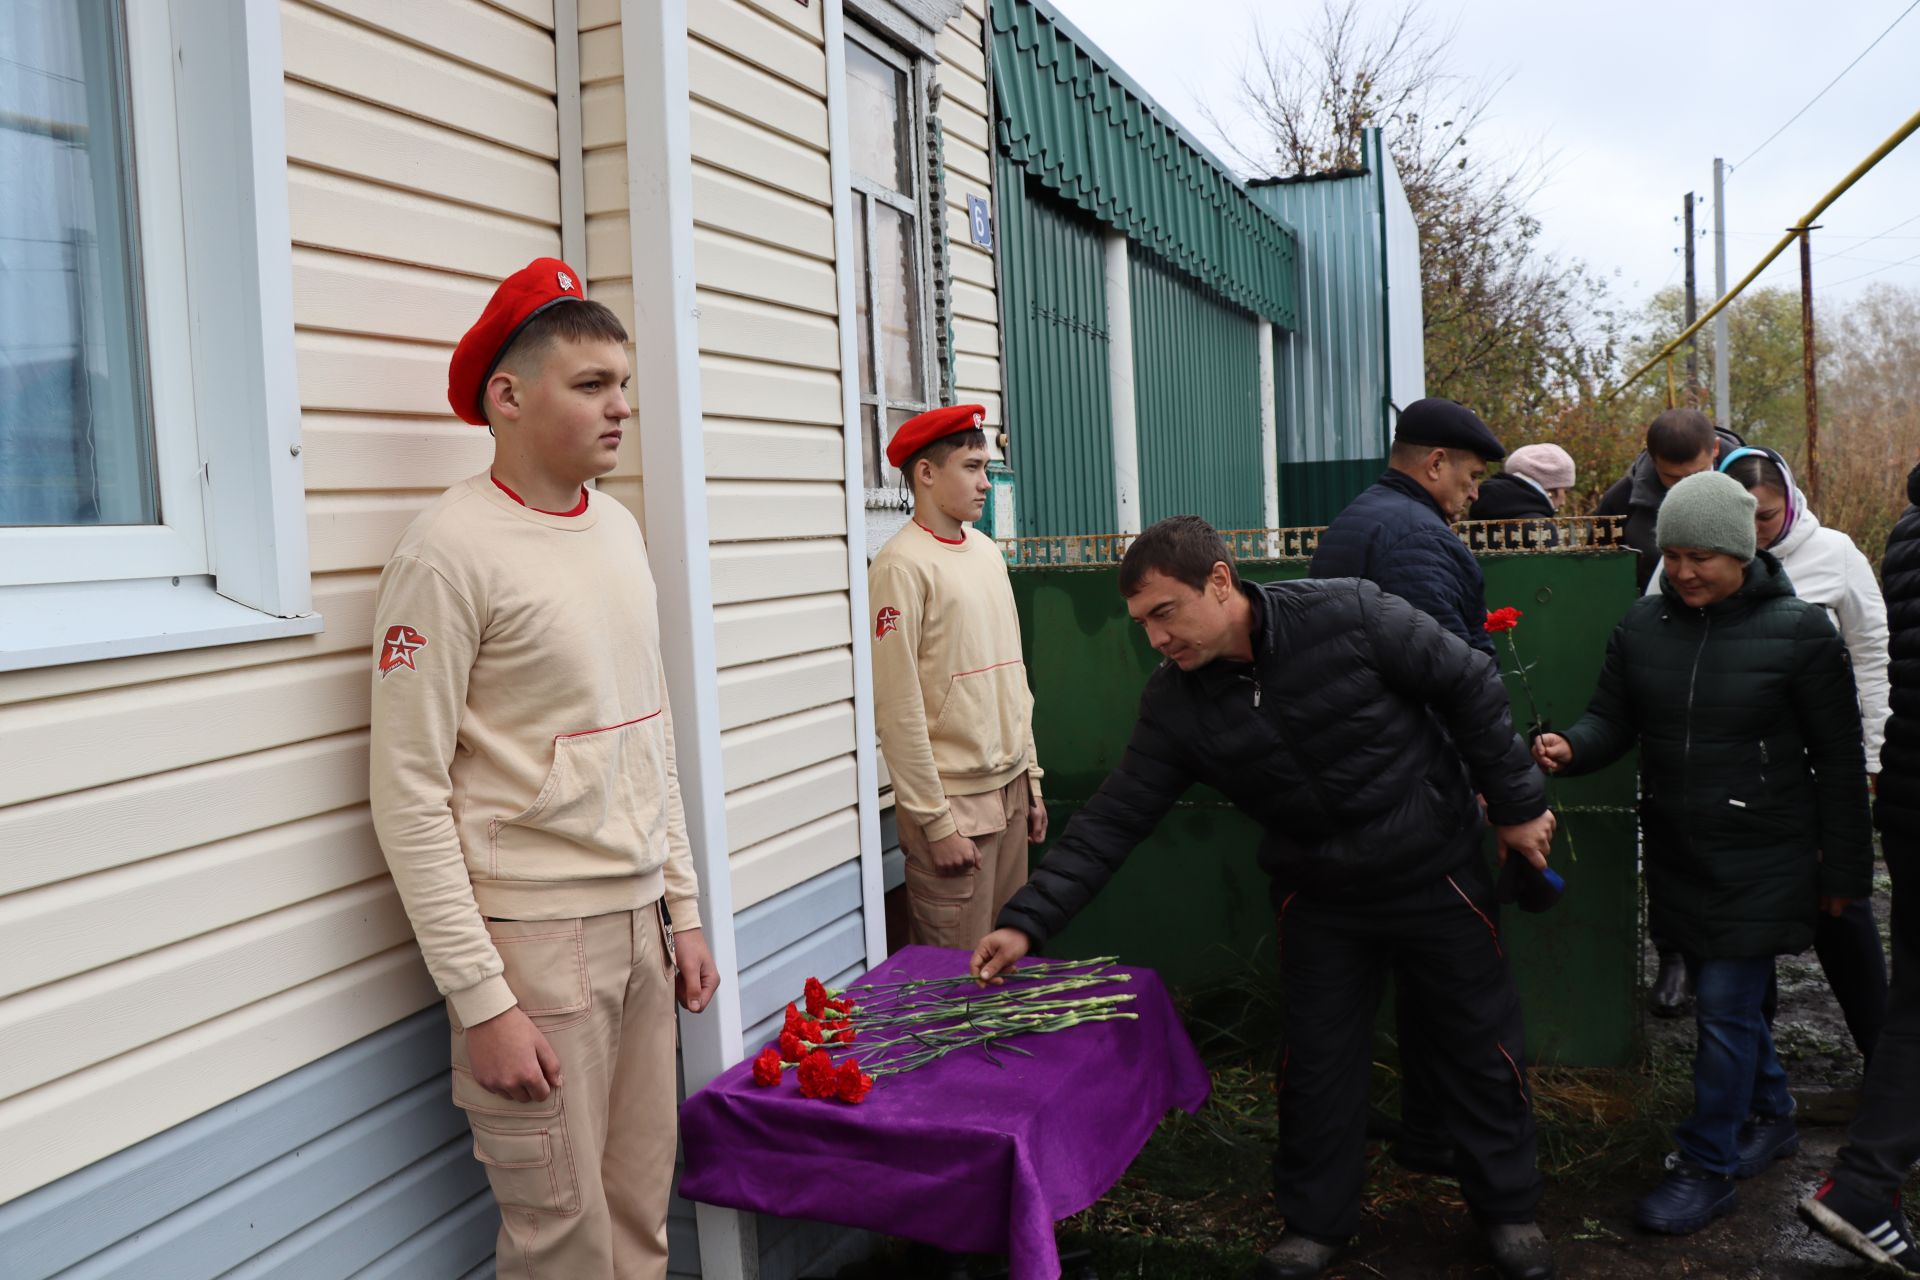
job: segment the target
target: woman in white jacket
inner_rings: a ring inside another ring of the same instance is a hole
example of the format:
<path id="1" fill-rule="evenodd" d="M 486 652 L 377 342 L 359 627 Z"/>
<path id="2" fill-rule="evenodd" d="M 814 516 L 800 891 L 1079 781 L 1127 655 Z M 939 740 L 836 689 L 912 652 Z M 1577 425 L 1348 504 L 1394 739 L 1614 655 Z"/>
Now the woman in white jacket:
<path id="1" fill-rule="evenodd" d="M 1772 449 L 1745 447 L 1728 452 L 1718 466 L 1755 495 L 1757 544 L 1779 560 L 1799 597 L 1827 608 L 1850 656 L 1860 708 L 1867 772 L 1878 777 L 1880 749 L 1889 712 L 1888 649 L 1889 634 L 1886 607 L 1871 563 L 1845 533 L 1822 526 L 1796 487 L 1788 463 Z M 1870 899 L 1859 900 L 1839 917 L 1820 914 L 1816 929 L 1816 951 L 1860 1053 L 1870 1059 L 1884 1020 L 1888 993 L 1887 967 Z M 1771 1023 L 1776 998 L 1770 991 L 1764 1012 Z M 1649 594 L 1659 591 L 1660 573 L 1648 585 Z"/>

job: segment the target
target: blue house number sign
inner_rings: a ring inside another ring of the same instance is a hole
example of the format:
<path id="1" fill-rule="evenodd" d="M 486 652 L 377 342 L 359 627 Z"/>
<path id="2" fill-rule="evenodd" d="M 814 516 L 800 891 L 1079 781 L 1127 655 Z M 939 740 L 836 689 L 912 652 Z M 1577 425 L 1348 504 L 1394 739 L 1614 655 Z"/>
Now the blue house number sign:
<path id="1" fill-rule="evenodd" d="M 989 250 L 993 249 L 992 222 L 987 201 L 980 196 L 968 194 L 967 205 L 969 215 L 970 237 L 974 244 Z"/>

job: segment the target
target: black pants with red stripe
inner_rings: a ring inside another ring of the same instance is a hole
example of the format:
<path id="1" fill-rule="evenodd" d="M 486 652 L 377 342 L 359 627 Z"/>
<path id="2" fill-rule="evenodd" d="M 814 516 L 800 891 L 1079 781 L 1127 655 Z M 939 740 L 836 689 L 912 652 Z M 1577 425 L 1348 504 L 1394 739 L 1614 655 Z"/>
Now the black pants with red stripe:
<path id="1" fill-rule="evenodd" d="M 1278 934 L 1286 1002 L 1284 1046 L 1278 1077 L 1280 1135 L 1274 1166 L 1276 1205 L 1292 1230 L 1335 1242 L 1357 1231 L 1365 1166 L 1364 1140 L 1376 1013 L 1388 973 L 1399 974 L 1399 999 L 1414 1003 L 1426 1032 L 1423 1043 L 1441 1121 L 1459 1151 L 1464 1199 L 1483 1224 L 1531 1222 L 1541 1194 L 1521 1010 L 1497 927 L 1497 911 L 1487 873 L 1476 858 L 1471 865 L 1420 890 L 1363 904 L 1331 903 L 1297 893 L 1279 911 Z"/>

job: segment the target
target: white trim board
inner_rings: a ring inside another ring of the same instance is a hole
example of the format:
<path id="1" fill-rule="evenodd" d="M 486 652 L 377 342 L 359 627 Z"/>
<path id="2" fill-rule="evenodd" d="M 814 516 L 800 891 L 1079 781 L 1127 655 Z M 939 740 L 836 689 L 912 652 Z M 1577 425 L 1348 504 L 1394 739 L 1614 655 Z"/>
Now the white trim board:
<path id="1" fill-rule="evenodd" d="M 845 63 L 845 21 L 841 0 L 825 0 L 823 7 L 828 98 L 828 123 L 835 257 L 841 267 L 836 276 L 848 535 L 846 541 L 852 636 L 856 774 L 862 901 L 868 967 L 879 964 L 887 954 L 879 817 L 871 652 L 867 635 L 869 609 L 865 539 L 853 532 L 865 528 L 867 494 L 855 480 L 863 474 L 864 440 L 858 378 L 856 302 L 854 297 L 852 225 L 853 203 Z"/>
<path id="2" fill-rule="evenodd" d="M 674 703 L 677 772 L 700 889 L 704 931 L 722 982 L 713 1002 L 703 1013 L 679 1018 L 686 1089 L 695 1091 L 744 1056 L 721 753 L 694 268 L 687 0 L 620 0 L 621 50 L 626 117 L 627 190 L 635 327 L 634 402 L 642 435 L 644 500 L 650 557 L 658 587 L 662 656 Z M 713 1280 L 743 1280 L 758 1273 L 756 1233 L 751 1216 L 700 1204 L 696 1209 L 702 1272 Z"/>

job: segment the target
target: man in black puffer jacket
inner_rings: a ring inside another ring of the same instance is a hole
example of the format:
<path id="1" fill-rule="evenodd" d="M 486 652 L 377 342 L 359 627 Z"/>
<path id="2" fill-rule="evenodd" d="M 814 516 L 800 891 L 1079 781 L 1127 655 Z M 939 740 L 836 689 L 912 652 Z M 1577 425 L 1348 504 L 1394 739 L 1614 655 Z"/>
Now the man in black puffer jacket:
<path id="1" fill-rule="evenodd" d="M 1498 933 L 1491 882 L 1480 854 L 1482 793 L 1504 848 L 1543 867 L 1553 828 L 1542 779 L 1510 722 L 1507 694 L 1493 662 L 1448 634 L 1429 615 L 1355 578 L 1259 585 L 1239 582 L 1226 545 L 1205 521 L 1190 516 L 1161 521 L 1133 542 L 1120 571 L 1128 609 L 1166 661 L 1148 681 L 1126 754 L 1008 905 L 974 955 L 973 972 L 986 981 L 1067 925 L 1192 784 L 1214 785 L 1264 829 L 1258 859 L 1270 877 L 1287 992 L 1286 1053 L 1280 1068 L 1280 1149 L 1275 1164 L 1276 1205 L 1288 1229 L 1257 1275 L 1276 1279 L 1316 1275 L 1358 1226 L 1373 1015 L 1389 970 L 1410 975 L 1401 991 L 1431 1016 L 1433 1066 L 1461 1162 L 1461 1189 L 1486 1231 L 1502 1275 L 1534 1280 L 1551 1274 L 1551 1253 L 1532 1220 L 1539 1193 L 1520 1009 Z"/>
<path id="2" fill-rule="evenodd" d="M 1828 1181 L 1801 1208 L 1806 1217 L 1827 1234 L 1870 1259 L 1920 1273 L 1920 1249 L 1899 1208 L 1899 1189 L 1920 1153 L 1920 465 L 1907 476 L 1908 507 L 1891 533 L 1881 569 L 1891 633 L 1891 713 L 1882 750 L 1876 817 L 1895 894 L 1892 919 L 1893 983 L 1886 1020 L 1864 1087 L 1861 1105 Z"/>

